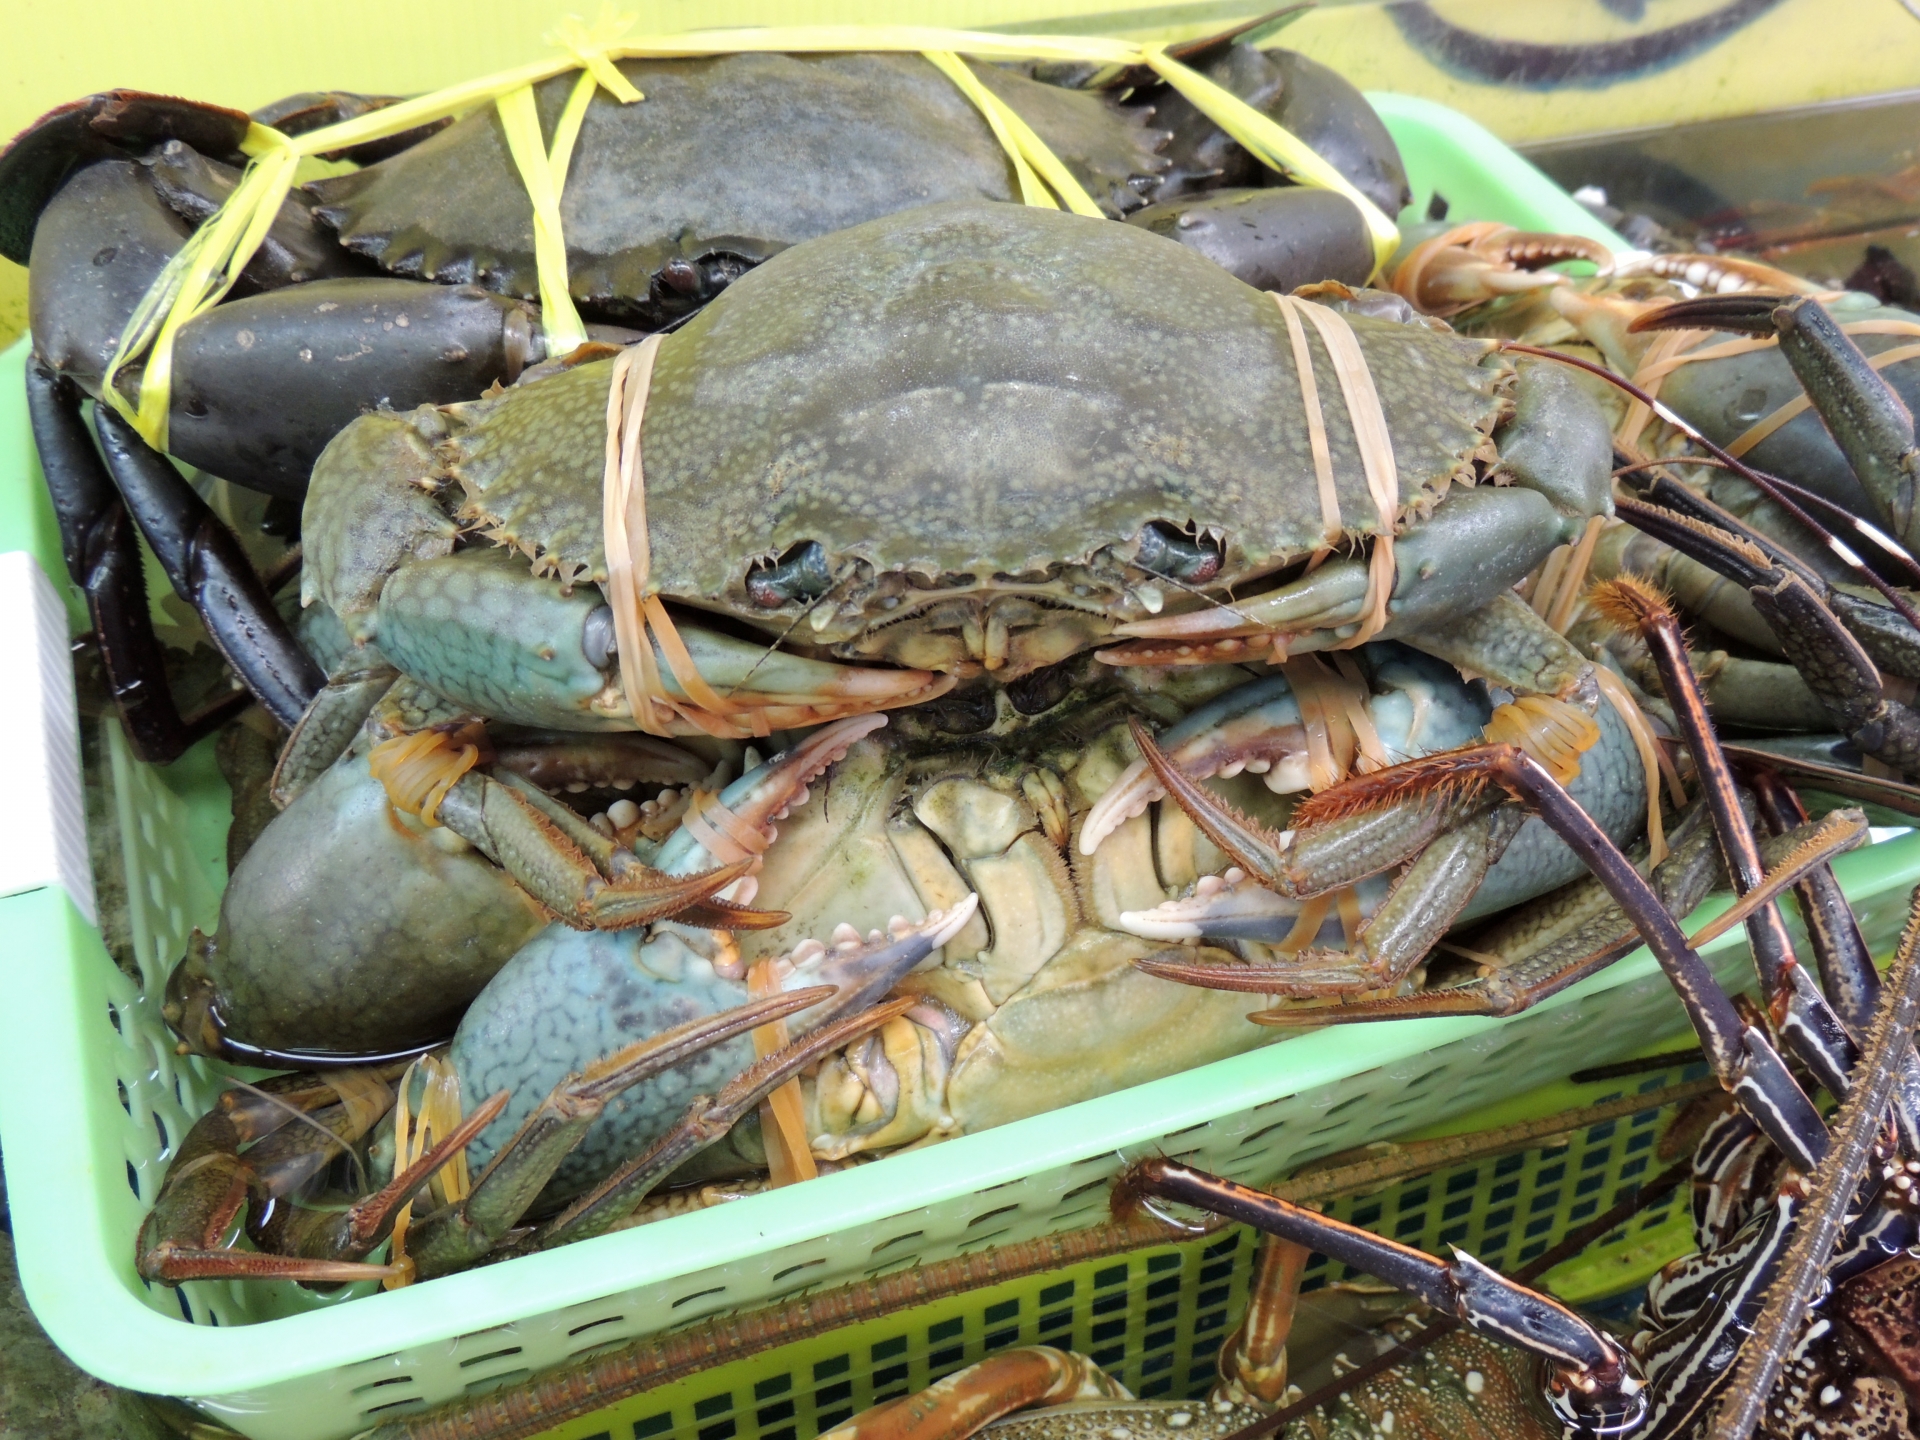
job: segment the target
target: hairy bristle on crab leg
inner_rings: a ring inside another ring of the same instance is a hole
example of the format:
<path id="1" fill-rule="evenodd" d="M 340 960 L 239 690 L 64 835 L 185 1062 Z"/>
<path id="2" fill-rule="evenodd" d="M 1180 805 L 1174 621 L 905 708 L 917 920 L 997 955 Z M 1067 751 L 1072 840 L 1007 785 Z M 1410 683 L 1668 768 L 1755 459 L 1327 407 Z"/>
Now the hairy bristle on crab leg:
<path id="1" fill-rule="evenodd" d="M 1626 575 L 1593 588 L 1588 603 L 1611 624 L 1639 635 L 1647 646 L 1692 757 L 1737 894 L 1746 895 L 1766 877 L 1759 846 L 1746 817 L 1728 763 L 1719 746 L 1700 684 L 1690 665 L 1680 623 L 1666 597 L 1637 577 Z M 1794 1053 L 1834 1095 L 1844 1095 L 1856 1051 L 1853 1040 L 1795 956 L 1792 939 L 1777 905 L 1769 903 L 1747 917 L 1746 930 L 1775 1027 Z"/>

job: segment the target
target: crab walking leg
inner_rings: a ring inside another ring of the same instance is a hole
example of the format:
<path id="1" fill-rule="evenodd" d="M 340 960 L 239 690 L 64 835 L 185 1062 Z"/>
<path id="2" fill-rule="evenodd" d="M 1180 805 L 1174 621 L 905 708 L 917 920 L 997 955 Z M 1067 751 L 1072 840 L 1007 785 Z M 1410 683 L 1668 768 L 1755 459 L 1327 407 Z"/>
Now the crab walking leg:
<path id="1" fill-rule="evenodd" d="M 1315 949 L 1283 967 L 1248 967 L 1241 979 L 1264 994 L 1307 995 L 1375 990 L 1396 985 L 1428 951 L 1476 891 L 1526 817 L 1481 789 L 1472 794 L 1440 794 L 1397 806 L 1376 808 L 1276 835 L 1246 819 L 1171 763 L 1136 717 L 1129 721 L 1138 749 L 1167 792 L 1208 836 L 1261 883 L 1287 899 L 1301 898 L 1370 879 L 1397 864 L 1412 860 L 1342 953 Z M 1137 964 L 1148 973 L 1179 980 L 1182 967 L 1148 959 Z M 1167 935 L 1146 915 L 1129 915 L 1130 927 Z"/>
<path id="2" fill-rule="evenodd" d="M 1600 614 L 1617 625 L 1637 632 L 1646 644 L 1693 759 L 1736 892 L 1746 896 L 1766 878 L 1759 847 L 1742 809 L 1730 768 L 1718 742 L 1699 683 L 1689 663 L 1679 622 L 1663 595 L 1633 577 L 1620 577 L 1593 589 L 1587 600 Z M 1844 1096 L 1857 1050 L 1851 1037 L 1797 959 L 1778 904 L 1766 904 L 1746 919 L 1747 933 L 1774 1024 L 1795 1054 L 1834 1095 Z"/>
<path id="3" fill-rule="evenodd" d="M 327 1281 L 380 1278 L 388 1268 L 353 1263 L 358 1257 L 321 1261 L 223 1249 L 221 1243 L 251 1196 L 278 1200 L 297 1189 L 375 1124 L 393 1103 L 392 1082 L 405 1067 L 390 1066 L 340 1071 L 325 1077 L 302 1075 L 274 1077 L 249 1088 L 224 1091 L 188 1132 L 172 1160 L 136 1241 L 136 1268 L 144 1279 L 172 1285 L 193 1278 L 252 1276 Z M 293 1144 L 273 1144 L 288 1129 L 294 1130 Z"/>
<path id="4" fill-rule="evenodd" d="M 649 1192 L 676 1169 L 726 1135 L 737 1122 L 782 1084 L 835 1050 L 878 1029 L 919 1003 L 918 997 L 903 997 L 830 1023 L 762 1059 L 725 1086 L 716 1097 L 697 1096 L 676 1126 L 641 1156 L 630 1162 L 537 1231 L 531 1243 L 541 1249 L 607 1232 L 632 1213 Z"/>
<path id="5" fill-rule="evenodd" d="M 95 427 L 108 469 L 128 509 L 159 560 L 177 594 L 197 611 L 216 647 L 266 711 L 285 728 L 292 729 L 324 682 L 324 675 L 292 635 L 237 540 L 166 458 L 152 448 L 107 405 L 95 409 Z"/>
<path id="6" fill-rule="evenodd" d="M 84 591 L 111 693 L 124 728 L 138 756 L 149 763 L 167 763 L 238 713 L 252 700 L 245 690 L 217 699 L 194 715 L 182 715 L 172 695 L 161 644 L 153 629 L 140 550 L 127 505 L 102 465 L 80 413 L 80 392 L 72 382 L 29 360 L 26 370 L 28 410 L 35 444 L 55 510 L 69 576 Z"/>
<path id="7" fill-rule="evenodd" d="M 437 808 L 441 822 L 503 868 L 538 901 L 566 923 L 581 928 L 613 929 L 642 925 L 673 914 L 726 887 L 747 871 L 745 861 L 690 876 L 670 876 L 630 858 L 611 875 L 602 875 L 568 821 L 533 796 L 492 777 L 470 772 L 454 784 Z"/>
<path id="8" fill-rule="evenodd" d="M 1351 764 L 1372 768 L 1467 743 L 1479 736 L 1491 708 L 1484 697 L 1435 660 L 1390 647 L 1371 647 L 1358 653 L 1351 677 L 1333 674 L 1318 658 L 1304 657 L 1282 673 L 1252 680 L 1210 700 L 1167 729 L 1158 739 L 1169 758 L 1184 773 L 1196 779 L 1235 776 L 1243 771 L 1261 775 L 1268 790 L 1281 794 L 1323 788 L 1343 777 Z M 1116 829 L 1166 793 L 1144 758 L 1130 763 L 1087 812 L 1077 844 L 1081 854 L 1092 855 Z"/>
<path id="9" fill-rule="evenodd" d="M 823 986 L 760 999 L 714 1016 L 701 1017 L 623 1048 L 558 1083 L 476 1179 L 467 1197 L 416 1220 L 408 1235 L 408 1251 L 420 1280 L 466 1267 L 496 1247 L 524 1213 L 609 1101 L 630 1087 L 688 1059 L 703 1050 L 818 1003 L 829 995 Z"/>
<path id="10" fill-rule="evenodd" d="M 276 1207 L 263 1226 L 249 1226 L 249 1235 L 263 1248 L 296 1260 L 319 1265 L 364 1257 L 391 1235 L 399 1210 L 419 1197 L 436 1174 L 502 1113 L 510 1095 L 503 1090 L 490 1097 L 449 1134 L 374 1194 L 343 1210 L 323 1210 L 291 1205 Z M 382 1266 L 391 1273 L 396 1266 Z"/>
<path id="11" fill-rule="evenodd" d="M 1719 1080 L 1798 1169 L 1808 1170 L 1826 1150 L 1826 1132 L 1817 1112 L 1761 1031 L 1746 1025 L 1651 886 L 1545 768 L 1515 744 L 1491 744 L 1417 760 L 1365 778 L 1377 804 L 1389 807 L 1400 801 L 1429 794 L 1463 807 L 1493 785 L 1534 811 L 1573 848 L 1633 922 L 1675 988 Z M 1772 892 L 1771 886 L 1751 892 L 1741 905 L 1762 903 Z"/>
<path id="12" fill-rule="evenodd" d="M 1635 1427 L 1647 1410 L 1646 1387 L 1631 1354 L 1623 1346 L 1550 1297 L 1513 1282 L 1456 1248 L 1452 1264 L 1253 1188 L 1163 1159 L 1150 1159 L 1130 1168 L 1115 1187 L 1115 1205 L 1122 1209 L 1146 1196 L 1162 1197 L 1225 1216 L 1329 1256 L 1410 1293 L 1477 1332 L 1541 1356 L 1551 1370 L 1548 1395 L 1558 1418 L 1575 1434 L 1591 1436 L 1616 1435 Z"/>

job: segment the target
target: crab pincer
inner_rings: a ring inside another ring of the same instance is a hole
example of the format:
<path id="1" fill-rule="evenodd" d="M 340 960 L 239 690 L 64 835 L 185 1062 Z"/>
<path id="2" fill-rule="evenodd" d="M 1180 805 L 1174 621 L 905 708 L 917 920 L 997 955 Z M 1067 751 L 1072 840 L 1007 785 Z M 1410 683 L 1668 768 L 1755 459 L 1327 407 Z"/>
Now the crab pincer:
<path id="1" fill-rule="evenodd" d="M 1383 897 L 1376 882 L 1362 898 L 1370 913 L 1350 936 L 1347 954 L 1309 948 L 1283 965 L 1201 966 L 1158 957 L 1138 962 L 1141 969 L 1164 978 L 1271 995 L 1314 996 L 1390 989 L 1400 983 L 1474 896 L 1526 817 L 1480 787 L 1387 791 L 1404 766 L 1377 770 L 1311 796 L 1294 809 L 1292 829 L 1278 834 L 1249 819 L 1175 765 L 1136 719 L 1132 734 L 1145 763 L 1165 791 L 1229 857 L 1238 871 L 1187 899 L 1123 919 L 1134 932 L 1156 937 L 1248 935 L 1268 939 L 1257 927 L 1279 928 L 1290 914 L 1288 905 L 1268 902 L 1249 889 L 1249 880 L 1285 903 L 1368 882 L 1397 866 L 1407 867 Z M 1577 707 L 1535 696 L 1494 711 L 1487 734 L 1519 737 L 1548 756 L 1562 778 L 1573 778 L 1601 735 L 1597 724 Z M 1294 940 L 1310 943 L 1319 924 L 1302 909 L 1307 916 Z"/>

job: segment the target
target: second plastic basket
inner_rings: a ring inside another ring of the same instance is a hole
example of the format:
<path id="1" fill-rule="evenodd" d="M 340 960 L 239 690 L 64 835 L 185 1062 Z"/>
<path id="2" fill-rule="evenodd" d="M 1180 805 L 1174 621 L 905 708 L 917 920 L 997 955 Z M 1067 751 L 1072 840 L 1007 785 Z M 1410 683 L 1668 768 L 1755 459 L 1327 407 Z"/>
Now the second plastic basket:
<path id="1" fill-rule="evenodd" d="M 37 1317 L 79 1365 L 121 1386 L 192 1397 L 257 1440 L 336 1440 L 399 1408 L 433 1405 L 560 1365 L 580 1352 L 795 1293 L 1094 1222 L 1104 1210 L 1107 1181 L 1128 1155 L 1160 1150 L 1256 1183 L 1319 1156 L 1520 1094 L 1571 1068 L 1628 1053 L 1684 1026 L 1664 980 L 1644 952 L 1510 1022 L 1458 1019 L 1326 1030 L 1131 1090 L 714 1209 L 392 1293 L 329 1299 L 282 1285 L 191 1284 L 176 1291 L 142 1285 L 133 1272 L 133 1239 L 175 1145 L 214 1091 L 212 1072 L 177 1058 L 158 1012 L 159 987 L 195 923 L 210 927 L 221 882 L 227 798 L 204 749 L 162 772 L 134 763 L 111 724 L 90 733 L 92 789 L 82 785 L 68 658 L 64 566 L 26 436 L 18 348 L 0 366 L 0 553 L 0 577 L 0 645 L 10 657 L 8 834 L 0 836 L 1 900 L 0 1125 L 22 1281 Z M 1421 208 L 1437 190 L 1459 218 L 1498 218 L 1530 229 L 1597 229 L 1583 211 L 1472 123 L 1428 103 L 1377 97 L 1411 165 Z M 1920 868 L 1920 838 L 1848 855 L 1837 868 L 1878 947 L 1891 941 Z M 91 815 L 102 894 L 121 895 L 136 977 L 116 968 L 96 926 L 82 816 Z M 1710 952 L 1725 981 L 1741 985 L 1750 967 L 1735 935 Z"/>

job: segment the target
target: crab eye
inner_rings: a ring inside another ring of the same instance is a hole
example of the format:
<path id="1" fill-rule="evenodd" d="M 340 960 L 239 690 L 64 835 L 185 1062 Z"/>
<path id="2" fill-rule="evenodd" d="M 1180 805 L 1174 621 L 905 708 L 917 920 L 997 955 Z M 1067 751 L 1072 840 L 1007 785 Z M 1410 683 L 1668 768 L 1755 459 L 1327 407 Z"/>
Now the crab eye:
<path id="1" fill-rule="evenodd" d="M 1206 536 L 1189 534 L 1164 522 L 1155 521 L 1143 528 L 1133 563 L 1153 573 L 1188 582 L 1203 583 L 1218 573 L 1222 564 L 1222 555 L 1218 544 Z"/>
<path id="2" fill-rule="evenodd" d="M 597 669 L 605 671 L 617 656 L 617 639 L 613 613 L 610 606 L 601 605 L 589 612 L 584 623 L 582 637 L 582 649 L 589 663 Z"/>
<path id="3" fill-rule="evenodd" d="M 765 608 L 779 608 L 795 601 L 817 599 L 831 589 L 833 581 L 824 547 L 814 541 L 806 541 L 793 546 L 775 562 L 759 562 L 749 572 L 746 579 L 747 592 L 755 604 Z"/>

